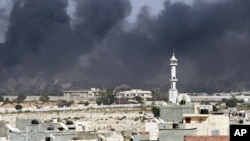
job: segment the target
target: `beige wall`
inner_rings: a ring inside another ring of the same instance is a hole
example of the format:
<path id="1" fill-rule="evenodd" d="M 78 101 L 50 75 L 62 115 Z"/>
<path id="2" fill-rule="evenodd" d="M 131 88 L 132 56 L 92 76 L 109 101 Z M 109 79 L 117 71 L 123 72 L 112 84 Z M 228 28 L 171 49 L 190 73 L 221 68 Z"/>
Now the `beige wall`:
<path id="1" fill-rule="evenodd" d="M 215 115 L 209 114 L 207 118 L 203 117 L 202 116 L 203 121 L 200 123 L 199 119 L 201 118 L 193 117 L 191 119 L 191 123 L 187 123 L 185 124 L 186 128 L 193 128 L 197 127 L 197 135 L 208 135 L 206 136 L 212 135 L 212 131 L 218 130 L 219 131 L 219 135 L 229 135 L 229 117 L 224 115 Z"/>

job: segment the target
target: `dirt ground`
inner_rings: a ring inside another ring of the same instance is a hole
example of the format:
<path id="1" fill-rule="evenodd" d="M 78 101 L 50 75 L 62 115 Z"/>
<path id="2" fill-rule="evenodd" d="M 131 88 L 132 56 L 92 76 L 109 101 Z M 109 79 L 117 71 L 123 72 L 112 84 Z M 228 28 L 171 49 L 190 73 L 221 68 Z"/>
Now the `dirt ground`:
<path id="1" fill-rule="evenodd" d="M 58 111 L 54 111 L 38 112 L 32 111 L 16 112 L 2 113 L 0 114 L 1 118 L 11 125 L 15 127 L 16 118 L 24 118 L 39 119 L 45 122 L 52 121 L 53 118 L 57 118 L 59 122 L 63 122 L 67 120 L 82 121 L 88 121 L 90 125 L 92 130 L 109 130 L 112 128 L 118 131 L 126 130 L 135 131 L 144 131 L 145 126 L 145 122 L 152 121 L 153 115 L 150 109 L 146 109 L 142 110 L 141 107 L 121 107 L 117 108 L 89 108 L 82 110 L 74 110 Z M 55 106 L 54 103 L 47 104 L 39 103 L 26 103 L 21 105 L 25 107 L 44 106 L 51 107 Z M 14 105 L 5 105 L 5 107 L 11 107 Z M 74 106 L 79 106 L 77 105 L 71 105 Z"/>

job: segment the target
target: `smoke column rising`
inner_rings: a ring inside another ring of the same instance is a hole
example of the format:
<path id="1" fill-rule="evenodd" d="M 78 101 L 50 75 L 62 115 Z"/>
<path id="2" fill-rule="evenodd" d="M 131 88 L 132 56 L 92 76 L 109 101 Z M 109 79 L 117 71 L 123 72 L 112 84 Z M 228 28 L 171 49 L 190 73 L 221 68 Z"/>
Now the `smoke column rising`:
<path id="1" fill-rule="evenodd" d="M 161 87 L 168 89 L 169 78 L 170 74 L 169 61 L 174 48 L 176 52 L 176 57 L 180 60 L 177 68 L 178 88 L 182 91 L 217 91 L 246 90 L 250 89 L 249 76 L 250 65 L 248 61 L 250 57 L 249 38 L 250 2 L 246 0 L 220 0 L 211 2 L 195 1 L 191 4 L 187 4 L 180 2 L 165 1 L 163 9 L 156 15 L 150 14 L 150 7 L 143 7 L 134 22 L 130 23 L 127 19 L 133 8 L 129 0 L 94 0 L 74 1 L 75 9 L 71 16 L 67 12 L 68 0 L 15 0 L 8 18 L 9 23 L 4 42 L 0 46 L 0 73 L 2 90 L 11 89 L 25 90 L 42 89 L 49 87 L 61 88 L 65 86 L 98 87 L 114 87 L 123 84 L 136 88 L 146 88 Z M 1 23 L 7 16 L 0 15 Z M 1 12 L 7 10 L 0 7 Z"/>

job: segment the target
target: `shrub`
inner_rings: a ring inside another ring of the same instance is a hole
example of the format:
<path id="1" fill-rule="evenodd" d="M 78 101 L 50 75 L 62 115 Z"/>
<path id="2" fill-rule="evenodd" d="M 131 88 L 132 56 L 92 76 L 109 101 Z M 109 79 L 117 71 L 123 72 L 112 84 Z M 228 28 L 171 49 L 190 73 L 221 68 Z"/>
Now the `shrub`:
<path id="1" fill-rule="evenodd" d="M 83 103 L 85 104 L 83 105 L 88 106 L 89 104 L 89 102 L 87 101 Z"/>
<path id="2" fill-rule="evenodd" d="M 26 95 L 22 94 L 18 95 L 18 97 L 16 99 L 16 100 L 18 103 L 22 103 L 26 98 Z"/>
<path id="3" fill-rule="evenodd" d="M 122 120 L 126 118 L 126 116 L 122 116 L 124 117 L 118 118 L 118 120 Z"/>
<path id="4" fill-rule="evenodd" d="M 23 108 L 22 105 L 19 104 L 15 106 L 16 111 L 17 110 L 21 110 Z"/>
<path id="5" fill-rule="evenodd" d="M 63 106 L 70 107 L 73 103 L 74 105 L 74 101 L 73 100 L 69 101 L 64 100 L 60 100 L 58 101 L 57 102 L 57 106 L 60 107 L 65 107 Z"/>
<path id="6" fill-rule="evenodd" d="M 218 111 L 218 109 L 214 104 L 213 107 L 213 111 Z"/>
<path id="7" fill-rule="evenodd" d="M 11 103 L 12 102 L 8 99 L 10 98 L 5 98 L 4 103 L 5 104 Z"/>
<path id="8" fill-rule="evenodd" d="M 27 110 L 23 111 L 26 113 L 31 113 L 33 111 Z"/>
<path id="9" fill-rule="evenodd" d="M 138 117 L 137 116 L 134 120 L 135 121 L 137 121 L 141 118 Z"/>
<path id="10" fill-rule="evenodd" d="M 74 120 L 80 120 L 80 118 L 78 117 L 74 117 Z"/>
<path id="11" fill-rule="evenodd" d="M 44 94 L 42 94 L 41 96 L 40 94 L 39 100 L 43 102 L 48 102 L 49 100 L 49 99 L 48 95 Z"/>

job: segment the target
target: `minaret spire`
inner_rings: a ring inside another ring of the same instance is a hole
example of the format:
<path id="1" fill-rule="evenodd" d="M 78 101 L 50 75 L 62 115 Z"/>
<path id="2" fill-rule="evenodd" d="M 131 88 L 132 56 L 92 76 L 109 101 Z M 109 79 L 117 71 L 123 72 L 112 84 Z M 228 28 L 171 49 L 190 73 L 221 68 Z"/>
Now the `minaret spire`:
<path id="1" fill-rule="evenodd" d="M 171 76 L 170 80 L 171 86 L 169 90 L 169 102 L 172 103 L 176 103 L 178 95 L 178 91 L 176 87 L 176 84 L 178 80 L 176 77 L 176 68 L 178 59 L 175 58 L 175 53 L 173 48 L 173 55 L 170 60 L 171 72 Z"/>

